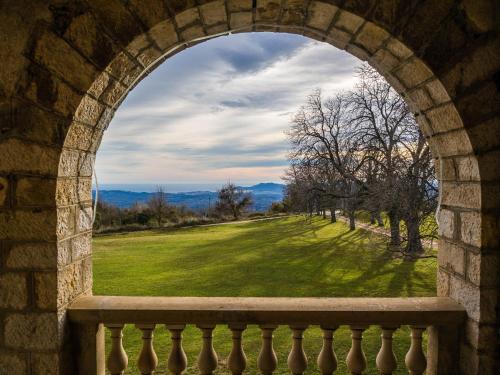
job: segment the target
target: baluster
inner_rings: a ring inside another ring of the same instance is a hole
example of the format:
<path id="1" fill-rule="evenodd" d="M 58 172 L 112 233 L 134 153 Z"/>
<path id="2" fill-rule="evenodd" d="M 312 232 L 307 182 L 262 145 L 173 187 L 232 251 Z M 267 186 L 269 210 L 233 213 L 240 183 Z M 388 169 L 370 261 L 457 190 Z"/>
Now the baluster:
<path id="1" fill-rule="evenodd" d="M 257 360 L 259 369 L 263 375 L 272 375 L 276 368 L 278 363 L 278 359 L 274 350 L 272 341 L 273 339 L 273 331 L 278 327 L 275 325 L 262 325 L 260 326 L 262 333 L 262 347 Z"/>
<path id="2" fill-rule="evenodd" d="M 187 357 L 182 346 L 182 332 L 186 325 L 166 325 L 166 328 L 170 331 L 171 335 L 172 346 L 171 351 L 168 358 L 167 366 L 171 373 L 175 375 L 181 375 L 187 366 Z"/>
<path id="3" fill-rule="evenodd" d="M 346 359 L 346 363 L 348 368 L 353 375 L 361 375 L 367 364 L 366 357 L 362 349 L 362 345 L 361 344 L 363 331 L 368 327 L 364 326 L 350 326 L 351 331 L 352 345 Z"/>
<path id="4" fill-rule="evenodd" d="M 138 358 L 138 367 L 142 375 L 151 375 L 156 368 L 158 364 L 158 358 L 155 352 L 153 345 L 153 340 L 155 325 L 153 324 L 136 324 L 136 328 L 140 329 L 142 332 L 142 339 L 143 343 L 141 351 Z"/>
<path id="5" fill-rule="evenodd" d="M 333 334 L 337 327 L 321 327 L 323 331 L 323 345 L 321 350 L 318 356 L 317 363 L 322 375 L 332 375 L 336 371 L 337 367 L 337 358 L 333 348 Z"/>
<path id="6" fill-rule="evenodd" d="M 427 365 L 427 361 L 422 348 L 422 333 L 426 330 L 426 326 L 411 326 L 411 345 L 409 350 L 405 358 L 405 363 L 409 371 L 409 375 L 422 375 L 426 369 Z"/>
<path id="7" fill-rule="evenodd" d="M 378 369 L 382 375 L 391 375 L 393 371 L 395 371 L 397 367 L 396 357 L 393 351 L 393 347 L 392 342 L 393 338 L 393 334 L 397 327 L 382 327 L 382 333 L 381 335 L 382 341 L 380 350 L 376 358 L 376 364 Z"/>
<path id="8" fill-rule="evenodd" d="M 307 326 L 289 326 L 293 333 L 292 336 L 293 341 L 292 348 L 288 357 L 287 362 L 289 368 L 293 375 L 302 375 L 306 369 L 308 364 L 307 357 L 304 351 L 303 346 L 303 333 Z"/>
<path id="9" fill-rule="evenodd" d="M 202 337 L 203 341 L 202 348 L 198 357 L 198 365 L 201 375 L 211 375 L 217 367 L 218 362 L 218 358 L 212 344 L 212 332 L 216 325 L 199 325 L 197 326 L 202 332 Z"/>
<path id="10" fill-rule="evenodd" d="M 228 357 L 228 367 L 233 375 L 242 375 L 246 367 L 246 356 L 243 349 L 242 342 L 242 333 L 246 328 L 246 324 L 230 324 L 229 327 L 232 332 L 232 349 Z"/>
<path id="11" fill-rule="evenodd" d="M 111 332 L 111 349 L 108 357 L 106 362 L 107 368 L 112 375 L 122 375 L 128 364 L 128 358 L 122 344 L 122 339 L 123 335 L 122 332 L 124 325 L 122 324 L 109 324 L 105 325 Z"/>

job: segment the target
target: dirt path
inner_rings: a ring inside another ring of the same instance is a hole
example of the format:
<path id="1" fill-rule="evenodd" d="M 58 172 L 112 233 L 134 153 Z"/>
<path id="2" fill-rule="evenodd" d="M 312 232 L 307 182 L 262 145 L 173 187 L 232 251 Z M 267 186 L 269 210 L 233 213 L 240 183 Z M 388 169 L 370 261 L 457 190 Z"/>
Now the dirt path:
<path id="1" fill-rule="evenodd" d="M 385 236 L 390 237 L 390 230 L 383 227 L 376 226 L 369 224 L 361 222 L 358 220 L 356 220 L 356 228 L 360 228 Z M 437 249 L 437 241 L 433 241 L 426 239 L 422 239 L 422 244 L 427 247 Z M 349 225 L 349 220 L 347 217 L 337 214 L 337 219 Z"/>

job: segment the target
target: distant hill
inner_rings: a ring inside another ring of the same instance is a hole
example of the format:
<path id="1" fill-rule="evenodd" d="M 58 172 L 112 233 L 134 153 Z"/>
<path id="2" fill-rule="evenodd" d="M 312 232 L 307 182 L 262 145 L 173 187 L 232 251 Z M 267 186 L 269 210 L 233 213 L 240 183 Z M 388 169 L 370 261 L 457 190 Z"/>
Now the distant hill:
<path id="1" fill-rule="evenodd" d="M 252 186 L 242 187 L 244 190 L 252 193 L 254 200 L 253 210 L 258 211 L 263 211 L 268 209 L 274 201 L 282 201 L 284 185 L 273 183 L 260 183 Z M 185 206 L 192 209 L 206 209 L 210 204 L 213 205 L 217 198 L 217 193 L 212 191 L 195 191 L 191 192 L 167 193 L 167 200 L 172 204 Z M 134 203 L 146 203 L 154 193 L 146 192 L 136 192 L 120 190 L 99 190 L 99 200 L 123 208 L 131 207 Z"/>

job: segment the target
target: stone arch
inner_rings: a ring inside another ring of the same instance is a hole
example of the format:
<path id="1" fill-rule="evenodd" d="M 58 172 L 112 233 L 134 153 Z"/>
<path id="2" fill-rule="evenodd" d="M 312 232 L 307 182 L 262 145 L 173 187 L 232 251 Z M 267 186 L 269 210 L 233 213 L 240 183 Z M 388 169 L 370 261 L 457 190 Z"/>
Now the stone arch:
<path id="1" fill-rule="evenodd" d="M 17 281 L 26 286 L 20 298 L 8 292 L 3 331 L 12 341 L 0 343 L 10 351 L 34 352 L 33 358 L 48 358 L 47 350 L 57 359 L 62 373 L 65 366 L 61 350 L 65 340 L 64 310 L 78 296 L 91 293 L 91 177 L 94 157 L 103 133 L 126 94 L 147 74 L 168 57 L 203 40 L 230 32 L 271 31 L 296 33 L 329 43 L 369 62 L 408 100 L 440 164 L 443 202 L 437 294 L 454 298 L 466 307 L 469 318 L 461 347 L 461 372 L 469 374 L 490 372 L 495 353 L 484 345 L 496 341 L 497 272 L 498 222 L 495 213 L 500 204 L 492 193 L 498 186 L 498 147 L 500 143 L 498 120 L 498 91 L 499 47 L 493 2 L 479 0 L 474 6 L 468 1 L 413 5 L 403 1 L 348 2 L 331 0 L 218 0 L 128 1 L 90 0 L 50 5 L 33 3 L 31 8 L 19 9 L 13 4 L 9 9 L 14 16 L 6 20 L 8 31 L 19 26 L 21 36 L 7 47 L 18 60 L 6 66 L 8 75 L 1 75 L 0 98 L 7 125 L 2 131 L 7 136 L 0 141 L 0 151 L 4 157 L 0 164 L 0 204 L 10 220 L 0 223 L 0 230 L 6 250 L 4 266 L 9 290 Z M 42 327 L 28 340 L 20 328 L 21 324 Z M 43 335 L 53 337 L 50 343 L 36 341 Z M 22 25 L 17 21 L 20 14 L 29 21 Z M 41 364 L 32 359 L 29 365 L 33 369 Z"/>

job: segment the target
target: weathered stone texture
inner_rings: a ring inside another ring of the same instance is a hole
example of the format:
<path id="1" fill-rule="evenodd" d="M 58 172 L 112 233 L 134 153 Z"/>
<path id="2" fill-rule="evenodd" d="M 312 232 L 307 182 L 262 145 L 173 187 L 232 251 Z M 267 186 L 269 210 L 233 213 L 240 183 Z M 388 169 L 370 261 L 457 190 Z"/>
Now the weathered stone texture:
<path id="1" fill-rule="evenodd" d="M 0 308 L 16 310 L 22 310 L 28 305 L 28 293 L 27 276 L 23 273 L 4 273 L 0 275 Z"/>
<path id="2" fill-rule="evenodd" d="M 8 314 L 5 319 L 4 338 L 7 348 L 23 350 L 38 350 L 57 349 L 58 345 L 58 324 L 57 317 L 51 313 L 33 313 L 17 314 Z"/>
<path id="3" fill-rule="evenodd" d="M 332 22 L 334 17 L 338 10 L 336 6 L 316 1 L 313 1 L 309 8 L 309 17 L 307 21 L 307 26 L 309 26 L 321 30 L 327 31 Z"/>
<path id="4" fill-rule="evenodd" d="M 16 353 L 0 351 L 0 375 L 26 375 L 27 373 L 26 355 L 22 353 Z"/>
<path id="5" fill-rule="evenodd" d="M 11 246 L 7 253 L 5 264 L 7 268 L 18 269 L 55 269 L 57 266 L 57 247 L 55 243 L 16 243 L 11 245 Z"/>

